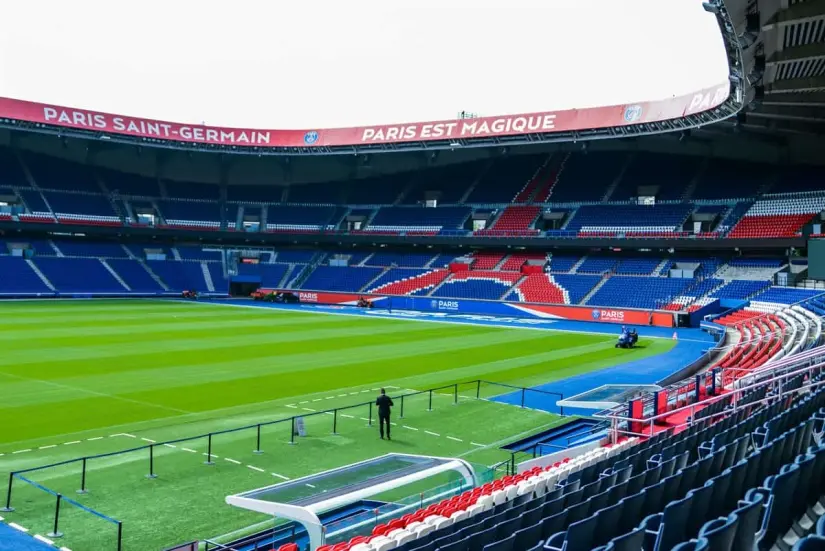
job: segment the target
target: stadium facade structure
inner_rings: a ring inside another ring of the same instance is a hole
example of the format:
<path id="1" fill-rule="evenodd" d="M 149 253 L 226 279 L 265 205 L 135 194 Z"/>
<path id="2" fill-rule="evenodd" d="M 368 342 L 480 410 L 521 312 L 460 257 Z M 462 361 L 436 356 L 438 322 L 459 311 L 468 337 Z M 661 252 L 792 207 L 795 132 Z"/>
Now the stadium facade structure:
<path id="1" fill-rule="evenodd" d="M 376 527 L 373 533 L 330 547 L 328 551 L 456 548 L 533 549 L 641 549 L 717 549 L 788 548 L 803 535 L 795 549 L 821 548 L 814 531 L 825 537 L 825 520 L 810 523 L 823 509 L 825 458 L 822 445 L 823 375 L 820 345 L 825 304 L 818 290 L 787 286 L 805 278 L 806 262 L 792 254 L 819 237 L 825 201 L 821 166 L 754 162 L 739 151 L 727 156 L 724 146 L 658 140 L 582 147 L 582 141 L 696 128 L 738 113 L 751 95 L 741 35 L 722 2 L 707 3 L 718 15 L 731 59 L 732 77 L 727 96 L 711 94 L 707 107 L 672 119 L 646 121 L 647 106 L 619 106 L 621 124 L 543 132 L 423 141 L 420 127 L 407 142 L 337 143 L 322 131 L 302 130 L 278 146 L 202 143 L 193 128 L 168 139 L 119 132 L 121 123 L 95 112 L 63 120 L 56 107 L 5 103 L 0 119 L 0 200 L 8 205 L 0 215 L 0 291 L 9 295 L 154 294 L 191 289 L 219 293 L 237 279 L 274 288 L 410 297 L 449 305 L 480 298 L 494 304 L 541 303 L 583 307 L 594 312 L 693 311 L 726 301 L 737 304 L 707 326 L 737 339 L 705 371 L 604 413 L 613 423 L 612 442 L 556 460 L 539 458 L 514 474 Z M 225 249 L 258 251 L 259 264 L 229 266 Z M 417 203 L 435 197 L 440 206 L 426 209 Z M 638 196 L 653 197 L 656 205 L 639 205 Z M 472 219 L 487 221 L 485 229 L 473 229 Z"/>

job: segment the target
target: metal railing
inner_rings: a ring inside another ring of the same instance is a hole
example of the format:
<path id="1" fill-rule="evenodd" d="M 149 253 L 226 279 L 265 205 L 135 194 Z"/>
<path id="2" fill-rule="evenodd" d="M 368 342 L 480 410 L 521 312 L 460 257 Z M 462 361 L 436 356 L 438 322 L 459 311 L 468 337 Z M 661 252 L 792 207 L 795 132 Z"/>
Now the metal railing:
<path id="1" fill-rule="evenodd" d="M 254 453 L 263 454 L 262 428 L 280 425 L 289 428 L 290 435 L 289 444 L 295 444 L 299 418 L 331 416 L 332 434 L 338 434 L 340 412 L 356 409 L 360 409 L 366 414 L 367 426 L 373 426 L 375 400 L 268 421 L 187 437 L 155 442 L 118 451 L 79 457 L 45 465 L 10 472 L 4 508 L 0 511 L 14 512 L 12 499 L 15 480 L 17 480 L 56 497 L 54 520 L 55 534 L 59 524 L 61 502 L 67 503 L 117 526 L 117 550 L 122 550 L 123 521 L 111 517 L 66 497 L 60 493 L 30 479 L 27 474 L 70 465 L 78 465 L 79 487 L 78 494 L 87 493 L 87 470 L 90 462 L 97 460 L 128 454 L 143 452 L 147 454 L 147 467 L 146 478 L 153 479 L 158 476 L 155 463 L 155 448 L 199 441 L 206 443 L 206 465 L 214 465 L 213 440 L 216 436 L 247 431 L 254 433 L 255 445 Z M 415 397 L 426 396 L 427 411 L 432 411 L 434 406 L 433 396 L 450 396 L 452 405 L 458 404 L 460 397 L 476 400 L 483 399 L 481 394 L 495 398 L 490 389 L 507 389 L 507 394 L 520 393 L 520 407 L 526 408 L 526 396 L 530 393 L 536 393 L 542 396 L 557 396 L 563 398 L 562 394 L 478 379 L 423 390 L 403 393 L 391 397 L 398 402 L 399 418 L 404 419 L 405 409 L 409 411 L 409 399 Z"/>

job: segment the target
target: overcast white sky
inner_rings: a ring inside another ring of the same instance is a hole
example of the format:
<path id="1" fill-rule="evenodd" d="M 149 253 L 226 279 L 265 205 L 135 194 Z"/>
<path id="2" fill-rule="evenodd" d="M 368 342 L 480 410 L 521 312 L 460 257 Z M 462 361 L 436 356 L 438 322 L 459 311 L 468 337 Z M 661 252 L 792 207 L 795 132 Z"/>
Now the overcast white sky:
<path id="1" fill-rule="evenodd" d="M 722 39 L 713 16 L 703 10 L 700 0 L 274 0 L 120 0 L 34 0 L 3 3 L 0 37 L 0 96 L 177 122 L 260 128 L 318 128 L 454 118 L 462 109 L 486 116 L 637 102 L 685 94 L 726 81 L 727 69 Z"/>

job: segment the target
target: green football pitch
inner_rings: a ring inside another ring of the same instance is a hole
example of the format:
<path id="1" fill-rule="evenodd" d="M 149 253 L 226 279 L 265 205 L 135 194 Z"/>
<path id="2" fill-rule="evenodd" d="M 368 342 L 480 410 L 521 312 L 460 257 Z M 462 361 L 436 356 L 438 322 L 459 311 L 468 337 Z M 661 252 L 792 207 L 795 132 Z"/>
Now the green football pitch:
<path id="1" fill-rule="evenodd" d="M 381 386 L 391 395 L 479 380 L 529 387 L 669 350 L 670 340 L 642 340 L 637 350 L 614 350 L 615 336 L 323 314 L 265 308 L 248 308 L 169 301 L 101 301 L 0 302 L 0 476 L 34 467 L 135 448 L 140 450 L 87 460 L 85 485 L 89 492 L 81 495 L 81 461 L 24 474 L 29 480 L 122 522 L 124 549 L 158 549 L 182 542 L 224 535 L 267 520 L 265 516 L 229 507 L 223 497 L 392 452 L 464 458 L 475 465 L 489 466 L 510 458 L 498 446 L 564 422 L 564 417 L 476 398 L 477 386 L 461 384 L 458 398 L 448 389 L 434 393 L 431 412 L 428 393 L 406 398 L 403 420 L 396 402 L 392 442 L 379 440 L 376 426 L 368 426 L 368 406 L 342 410 L 336 415 L 317 413 L 372 401 Z M 61 545 L 76 551 L 104 551 L 115 548 L 116 526 L 65 501 L 60 514 Z M 53 531 L 55 496 L 23 480 L 14 479 L 12 497 L 14 511 L 0 515 L 38 535 Z M 164 442 L 250 425 L 254 428 L 212 436 L 213 465 L 205 465 L 208 442 L 206 437 L 169 444 Z M 290 423 L 264 424 L 305 414 L 306 435 L 290 446 Z M 484 383 L 481 398 L 507 390 Z M 158 478 L 147 478 L 152 443 L 153 469 Z M 262 423 L 259 455 L 257 425 Z"/>

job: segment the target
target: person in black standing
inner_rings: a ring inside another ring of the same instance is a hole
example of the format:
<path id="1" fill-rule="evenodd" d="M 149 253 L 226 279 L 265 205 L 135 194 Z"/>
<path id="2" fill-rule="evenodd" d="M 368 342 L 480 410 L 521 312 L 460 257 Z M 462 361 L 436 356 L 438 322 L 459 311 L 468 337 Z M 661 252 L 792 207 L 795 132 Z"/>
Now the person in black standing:
<path id="1" fill-rule="evenodd" d="M 378 408 L 378 413 L 381 439 L 384 439 L 384 426 L 386 423 L 386 431 L 387 439 L 391 441 L 390 430 L 390 418 L 391 408 L 394 404 L 391 398 L 387 396 L 384 388 L 381 388 L 379 396 L 376 401 L 376 405 Z"/>

